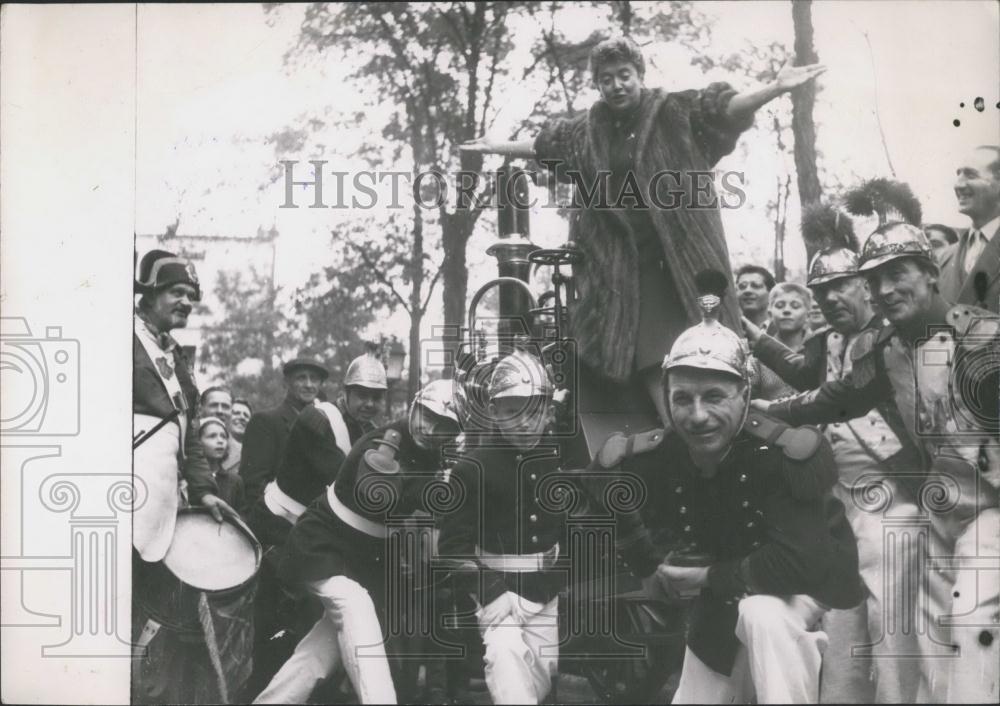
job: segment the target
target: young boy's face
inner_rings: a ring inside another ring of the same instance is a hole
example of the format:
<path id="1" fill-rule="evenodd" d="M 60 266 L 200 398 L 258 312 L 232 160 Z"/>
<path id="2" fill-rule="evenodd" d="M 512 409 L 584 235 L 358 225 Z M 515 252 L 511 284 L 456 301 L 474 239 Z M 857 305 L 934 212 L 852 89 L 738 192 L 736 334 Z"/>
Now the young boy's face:
<path id="1" fill-rule="evenodd" d="M 495 398 L 491 403 L 490 412 L 503 438 L 516 447 L 522 449 L 530 449 L 539 443 L 553 412 L 550 401 L 545 395 L 528 397 L 515 396 Z"/>

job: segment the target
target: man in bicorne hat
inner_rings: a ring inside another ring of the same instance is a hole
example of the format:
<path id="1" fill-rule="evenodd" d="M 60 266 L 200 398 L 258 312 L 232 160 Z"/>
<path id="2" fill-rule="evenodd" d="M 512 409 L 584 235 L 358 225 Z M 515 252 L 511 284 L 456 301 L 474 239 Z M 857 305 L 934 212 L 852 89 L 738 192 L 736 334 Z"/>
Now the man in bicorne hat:
<path id="1" fill-rule="evenodd" d="M 163 576 L 157 574 L 153 565 L 165 558 L 174 538 L 175 525 L 185 488 L 189 504 L 207 507 L 218 522 L 223 522 L 223 515 L 237 516 L 235 512 L 218 494 L 219 490 L 199 441 L 197 411 L 199 396 L 188 361 L 169 332 L 186 326 L 194 303 L 200 299 L 200 288 L 195 269 L 189 261 L 162 250 L 152 250 L 142 258 L 134 290 L 141 295 L 135 311 L 133 345 L 133 429 L 134 435 L 133 470 L 137 488 L 133 513 L 132 610 L 132 639 L 137 651 L 146 653 L 133 667 L 132 703 L 159 703 L 175 701 L 179 694 L 201 690 L 196 671 L 183 655 L 198 655 L 203 646 L 195 646 L 161 625 L 150 615 L 148 603 Z"/>
<path id="2" fill-rule="evenodd" d="M 170 333 L 173 329 L 185 327 L 194 302 L 200 301 L 200 287 L 194 267 L 189 261 L 162 250 L 152 250 L 142 258 L 135 287 L 140 296 L 135 312 L 133 344 L 133 433 L 147 437 L 134 451 L 134 473 L 141 482 L 133 518 L 133 546 L 145 562 L 156 562 L 164 557 L 172 539 L 177 510 L 180 504 L 179 481 L 184 479 L 189 503 L 208 506 L 219 521 L 224 513 L 236 513 L 216 495 L 217 489 L 198 438 L 196 417 L 199 396 L 188 361 Z"/>

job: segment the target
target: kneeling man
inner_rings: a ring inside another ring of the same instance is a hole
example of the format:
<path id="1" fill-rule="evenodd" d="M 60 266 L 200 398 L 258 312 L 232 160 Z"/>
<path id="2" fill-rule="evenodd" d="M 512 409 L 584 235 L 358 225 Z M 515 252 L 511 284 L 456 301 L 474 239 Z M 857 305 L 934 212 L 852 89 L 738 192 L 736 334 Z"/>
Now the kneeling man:
<path id="1" fill-rule="evenodd" d="M 665 396 L 673 431 L 653 430 L 628 439 L 613 435 L 596 458 L 597 465 L 658 480 L 649 484 L 647 499 L 657 510 L 644 516 L 661 519 L 675 549 L 665 557 L 655 549 L 639 512 L 618 515 L 618 546 L 632 570 L 642 578 L 648 593 L 693 600 L 684 664 L 674 703 L 745 703 L 756 697 L 757 703 L 817 703 L 820 667 L 827 636 L 817 627 L 827 609 L 853 607 L 862 601 L 855 541 L 842 506 L 829 492 L 836 479 L 836 468 L 829 444 L 817 429 L 790 427 L 749 409 L 748 352 L 744 341 L 714 318 L 720 297 L 710 294 L 699 298 L 706 320 L 680 335 L 663 363 Z"/>

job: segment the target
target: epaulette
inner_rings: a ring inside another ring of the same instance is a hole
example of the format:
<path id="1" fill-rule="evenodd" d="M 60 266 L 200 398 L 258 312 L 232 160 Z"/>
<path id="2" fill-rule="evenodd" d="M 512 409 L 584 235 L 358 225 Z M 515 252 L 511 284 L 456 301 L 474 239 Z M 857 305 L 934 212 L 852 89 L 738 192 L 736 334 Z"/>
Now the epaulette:
<path id="1" fill-rule="evenodd" d="M 826 335 L 832 330 L 833 330 L 831 326 L 828 325 L 812 331 L 807 335 L 803 341 L 803 346 L 811 339 L 817 338 L 821 338 L 825 339 Z"/>
<path id="2" fill-rule="evenodd" d="M 822 434 L 817 428 L 810 426 L 794 427 L 767 415 L 757 410 L 751 409 L 744 427 L 751 435 L 765 442 L 779 447 L 787 458 L 796 461 L 804 461 L 813 457 L 823 440 Z"/>
<path id="3" fill-rule="evenodd" d="M 598 465 L 606 469 L 614 468 L 627 458 L 640 453 L 644 453 L 654 449 L 662 443 L 665 433 L 663 429 L 655 429 L 627 436 L 620 432 L 615 432 L 605 441 L 596 457 Z"/>
<path id="4" fill-rule="evenodd" d="M 882 329 L 865 329 L 858 335 L 853 344 L 851 351 L 851 357 L 853 361 L 858 361 L 874 353 L 879 336 Z"/>
<path id="5" fill-rule="evenodd" d="M 875 377 L 877 373 L 875 354 L 879 344 L 891 336 L 890 326 L 880 329 L 866 329 L 861 332 L 851 345 L 850 353 L 852 364 L 850 380 L 854 388 L 862 388 L 868 385 Z"/>
<path id="6" fill-rule="evenodd" d="M 1000 334 L 1000 317 L 985 309 L 967 305 L 956 305 L 950 309 L 947 315 L 946 323 L 955 329 L 957 339 L 963 348 L 973 350 L 989 344 L 995 345 L 995 340 Z"/>

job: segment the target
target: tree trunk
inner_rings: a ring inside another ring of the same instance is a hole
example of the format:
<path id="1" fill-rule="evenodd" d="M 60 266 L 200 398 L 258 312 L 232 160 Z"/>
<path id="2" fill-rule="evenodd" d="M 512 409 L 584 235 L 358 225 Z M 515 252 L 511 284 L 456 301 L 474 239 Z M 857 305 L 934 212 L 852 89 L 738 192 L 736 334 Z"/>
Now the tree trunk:
<path id="1" fill-rule="evenodd" d="M 458 211 L 453 214 L 442 214 L 441 221 L 443 249 L 444 253 L 442 267 L 442 288 L 443 308 L 445 327 L 448 332 L 441 343 L 453 354 L 444 356 L 446 377 L 451 375 L 451 362 L 461 340 L 461 328 L 465 323 L 468 276 L 466 253 L 466 247 L 472 228 L 472 219 L 468 217 L 468 212 Z"/>
<path id="2" fill-rule="evenodd" d="M 818 202 L 821 197 L 821 189 L 817 173 L 816 156 L 816 135 L 813 117 L 813 108 L 815 101 L 815 82 L 810 82 L 792 91 L 792 102 L 793 106 L 792 125 L 794 140 L 794 155 L 800 204 L 803 208 L 808 204 Z M 796 65 L 816 63 L 818 59 L 813 43 L 813 29 L 811 19 L 811 0 L 793 0 L 792 4 Z M 813 256 L 812 249 L 807 243 L 807 260 Z"/>
<path id="3" fill-rule="evenodd" d="M 773 265 L 775 280 L 779 282 L 784 282 L 786 277 L 786 270 L 784 258 L 784 242 L 786 233 L 788 201 L 790 194 L 790 185 L 791 179 L 790 175 L 786 175 L 783 181 L 780 175 L 777 180 L 777 200 L 775 222 L 775 248 Z"/>
<path id="4" fill-rule="evenodd" d="M 421 384 L 421 368 L 420 364 L 422 355 L 420 329 L 424 312 L 418 309 L 410 316 L 409 345 L 408 386 L 407 395 L 407 402 L 413 399 Z"/>
<path id="5" fill-rule="evenodd" d="M 411 281 L 409 311 L 410 318 L 408 383 L 407 400 L 412 400 L 420 384 L 420 328 L 423 312 L 420 301 L 423 297 L 424 275 L 424 253 L 422 207 L 415 200 L 413 208 L 414 217 L 413 226 L 413 246 L 410 262 L 410 277 Z"/>

